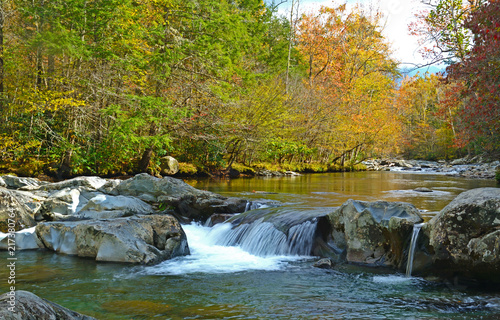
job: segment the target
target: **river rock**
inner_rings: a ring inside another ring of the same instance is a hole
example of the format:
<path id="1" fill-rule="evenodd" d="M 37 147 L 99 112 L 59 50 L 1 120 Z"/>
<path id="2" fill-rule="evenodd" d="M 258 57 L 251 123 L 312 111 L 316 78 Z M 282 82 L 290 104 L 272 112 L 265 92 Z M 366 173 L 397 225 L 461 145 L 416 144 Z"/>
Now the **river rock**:
<path id="1" fill-rule="evenodd" d="M 92 190 L 96 190 L 102 187 L 106 184 L 108 180 L 95 176 L 82 176 L 62 181 L 54 183 L 46 183 L 40 186 L 39 189 L 48 191 L 53 190 L 62 190 L 67 188 L 72 189 L 82 187 L 86 189 Z"/>
<path id="2" fill-rule="evenodd" d="M 177 220 L 172 215 L 150 215 L 148 216 L 135 216 L 124 218 L 118 218 L 110 220 L 93 220 L 54 222 L 42 222 L 37 225 L 36 232 L 45 247 L 50 250 L 67 254 L 93 258 L 98 261 L 124 262 L 146 264 L 154 264 L 174 257 L 190 254 L 185 233 Z"/>
<path id="3" fill-rule="evenodd" d="M 37 220 L 40 219 L 56 220 L 64 216 L 73 215 L 77 210 L 78 206 L 80 202 L 80 190 L 76 188 L 64 188 L 61 190 L 56 190 L 52 192 L 48 196 L 43 203 L 42 207 L 37 216 Z"/>
<path id="4" fill-rule="evenodd" d="M 9 233 L 9 225 L 12 221 L 12 225 L 15 231 L 21 230 L 35 225 L 35 221 L 28 207 L 21 203 L 11 191 L 4 188 L 0 188 L 0 232 L 5 233 Z"/>
<path id="5" fill-rule="evenodd" d="M 234 216 L 234 214 L 212 214 L 209 219 L 208 218 L 204 226 L 211 227 L 217 224 L 222 223 L 226 221 Z"/>
<path id="6" fill-rule="evenodd" d="M 12 195 L 21 203 L 25 205 L 25 209 L 26 207 L 30 213 L 30 215 L 36 218 L 37 215 L 42 208 L 43 204 L 48 196 L 48 192 L 38 192 L 18 190 L 9 190 Z"/>
<path id="7" fill-rule="evenodd" d="M 8 189 L 16 189 L 31 190 L 38 189 L 40 186 L 48 184 L 48 182 L 41 181 L 35 178 L 21 177 L 14 176 L 10 175 L 3 175 L 2 179 Z"/>
<path id="8" fill-rule="evenodd" d="M 179 170 L 179 165 L 178 161 L 174 158 L 170 156 L 165 156 L 160 159 L 160 174 L 169 175 L 175 175 Z"/>
<path id="9" fill-rule="evenodd" d="M 179 179 L 169 177 L 157 178 L 145 173 L 139 174 L 127 180 L 123 181 L 115 188 L 110 192 L 116 195 L 133 196 L 150 203 L 159 203 L 166 207 L 170 207 L 179 215 L 192 219 L 204 221 L 214 213 L 239 213 L 244 211 L 247 201 L 243 199 L 235 198 L 227 198 L 211 192 L 196 189 Z"/>
<path id="10" fill-rule="evenodd" d="M 21 230 L 14 233 L 14 237 L 9 237 L 8 234 L 0 233 L 0 250 L 8 250 L 12 243 L 9 243 L 9 238 L 15 241 L 14 244 L 16 250 L 26 250 L 43 248 L 43 245 L 37 235 L 36 236 L 35 227 L 30 228 Z"/>
<path id="11" fill-rule="evenodd" d="M 2 294 L 0 297 L 0 319 L 7 320 L 96 320 L 95 318 L 81 314 L 39 297 L 31 292 L 20 290 L 14 291 L 15 295 L 11 295 L 12 292 Z M 15 311 L 9 310 L 10 307 L 13 307 Z M 12 301 L 16 301 L 14 306 Z"/>
<path id="12" fill-rule="evenodd" d="M 473 279 L 490 283 L 500 283 L 500 188 L 478 188 L 461 193 L 424 227 L 425 232 L 429 234 L 429 243 L 434 253 L 433 258 L 433 271 L 445 275 L 450 275 Z"/>
<path id="13" fill-rule="evenodd" d="M 406 261 L 404 253 L 408 247 L 414 224 L 423 222 L 418 210 L 411 204 L 399 202 L 389 202 L 383 201 L 369 202 L 349 200 L 339 208 L 328 215 L 332 228 L 330 243 L 334 244 L 338 251 L 345 251 L 345 259 L 349 262 L 390 266 L 398 268 L 404 268 Z"/>
<path id="14" fill-rule="evenodd" d="M 417 187 L 419 188 L 415 188 L 414 191 L 419 192 L 428 193 L 433 192 L 433 190 L 429 188 L 423 187 Z"/>
<path id="15" fill-rule="evenodd" d="M 94 197 L 90 198 L 85 205 L 77 213 L 79 218 L 92 219 L 105 219 L 129 216 L 137 214 L 150 214 L 154 212 L 153 206 L 137 198 L 131 196 L 127 197 L 121 195 L 117 196 L 114 196 L 98 193 Z"/>
<path id="16" fill-rule="evenodd" d="M 95 218 L 111 218 L 127 216 L 134 214 L 148 214 L 153 213 L 156 207 L 159 211 L 165 211 L 190 220 L 204 221 L 214 213 L 229 214 L 244 212 L 247 201 L 239 198 L 227 198 L 211 192 L 196 189 L 181 180 L 170 177 L 160 179 L 147 174 L 140 174 L 126 180 L 108 180 L 97 177 L 79 177 L 54 183 L 41 182 L 36 179 L 11 176 L 4 176 L 5 184 L 11 189 L 9 194 L 20 203 L 24 203 L 31 214 L 36 220 L 59 221 Z"/>
<path id="17" fill-rule="evenodd" d="M 324 258 L 319 260 L 313 264 L 313 267 L 325 269 L 332 269 L 335 265 L 333 261 L 329 258 Z"/>

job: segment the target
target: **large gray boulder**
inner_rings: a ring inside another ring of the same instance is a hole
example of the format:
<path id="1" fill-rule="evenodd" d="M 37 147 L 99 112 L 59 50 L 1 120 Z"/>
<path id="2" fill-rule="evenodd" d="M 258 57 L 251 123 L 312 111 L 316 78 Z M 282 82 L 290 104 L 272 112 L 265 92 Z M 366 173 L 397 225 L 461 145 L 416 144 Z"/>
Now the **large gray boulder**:
<path id="1" fill-rule="evenodd" d="M 0 232 L 5 233 L 12 231 L 12 229 L 16 231 L 30 227 L 35 226 L 35 221 L 28 207 L 19 201 L 13 192 L 4 188 L 0 188 Z"/>
<path id="2" fill-rule="evenodd" d="M 328 215 L 332 229 L 330 244 L 335 246 L 337 250 L 343 252 L 347 261 L 357 263 L 392 266 L 401 269 L 406 266 L 407 257 L 405 253 L 408 248 L 414 224 L 423 222 L 418 209 L 409 203 L 380 201 L 372 202 L 349 200 L 339 208 Z"/>
<path id="3" fill-rule="evenodd" d="M 118 218 L 110 220 L 92 220 L 53 222 L 42 222 L 37 225 L 36 232 L 45 247 L 50 250 L 67 254 L 93 258 L 98 261 L 107 261 L 146 264 L 154 264 L 174 257 L 190 254 L 185 233 L 177 220 L 172 215 L 150 215 L 148 216 L 135 216 L 124 218 Z"/>
<path id="4" fill-rule="evenodd" d="M 433 272 L 449 276 L 457 276 L 492 283 L 500 283 L 500 188 L 478 188 L 461 193 L 424 227 L 424 232 L 429 235 L 430 250 L 434 252 L 433 257 Z"/>
<path id="5" fill-rule="evenodd" d="M 17 290 L 0 295 L 0 319 L 5 320 L 96 320 L 95 318 L 81 314 L 63 307 L 60 305 L 39 297 L 32 293 L 27 291 Z"/>
<path id="6" fill-rule="evenodd" d="M 178 214 L 186 218 L 204 221 L 214 213 L 239 213 L 244 211 L 247 201 L 243 199 L 233 198 L 227 198 L 214 193 L 197 189 L 180 180 L 171 177 L 157 178 L 145 173 L 123 181 L 108 193 L 115 195 L 133 196 L 149 203 L 159 203 L 161 207 L 169 208 Z"/>

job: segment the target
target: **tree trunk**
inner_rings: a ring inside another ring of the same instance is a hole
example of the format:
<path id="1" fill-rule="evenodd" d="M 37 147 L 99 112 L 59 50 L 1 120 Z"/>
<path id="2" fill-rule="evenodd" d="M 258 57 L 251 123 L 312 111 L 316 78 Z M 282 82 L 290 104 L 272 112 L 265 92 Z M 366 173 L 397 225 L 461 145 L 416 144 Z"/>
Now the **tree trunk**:
<path id="1" fill-rule="evenodd" d="M 153 153 L 153 148 L 151 147 L 147 147 L 143 153 L 141 160 L 139 162 L 139 170 L 141 173 L 146 172 L 149 166 Z"/>

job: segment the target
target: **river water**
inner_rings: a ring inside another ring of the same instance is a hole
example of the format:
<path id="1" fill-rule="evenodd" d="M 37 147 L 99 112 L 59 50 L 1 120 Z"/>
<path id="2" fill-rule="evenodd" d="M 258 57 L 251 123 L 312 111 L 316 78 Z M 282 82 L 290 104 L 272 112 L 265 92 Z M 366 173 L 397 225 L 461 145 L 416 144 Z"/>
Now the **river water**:
<path id="1" fill-rule="evenodd" d="M 74 310 L 102 319 L 500 319 L 500 292 L 485 292 L 456 287 L 419 278 L 408 278 L 391 270 L 366 268 L 358 266 L 343 265 L 331 270 L 313 268 L 315 257 L 282 255 L 254 255 L 238 247 L 220 245 L 220 240 L 229 230 L 223 224 L 212 228 L 193 224 L 184 226 L 192 254 L 153 266 L 140 266 L 106 263 L 42 251 L 17 252 L 16 289 L 29 291 Z M 260 203 L 280 201 L 284 210 L 332 210 L 350 198 L 370 201 L 381 200 L 410 202 L 423 211 L 426 219 L 432 217 L 462 191 L 479 187 L 495 187 L 495 181 L 473 180 L 437 175 L 391 172 L 362 172 L 358 173 L 318 174 L 294 177 L 237 179 L 228 181 L 200 180 L 186 181 L 194 186 L 228 196 L 242 197 Z M 418 186 L 433 189 L 433 193 L 423 193 L 414 191 Z M 1 292 L 6 292 L 8 287 L 6 280 L 1 281 L 0 286 Z M 0 279 L 6 278 L 6 268 L 0 268 Z M 7 260 L 6 252 L 0 252 L 0 259 Z"/>

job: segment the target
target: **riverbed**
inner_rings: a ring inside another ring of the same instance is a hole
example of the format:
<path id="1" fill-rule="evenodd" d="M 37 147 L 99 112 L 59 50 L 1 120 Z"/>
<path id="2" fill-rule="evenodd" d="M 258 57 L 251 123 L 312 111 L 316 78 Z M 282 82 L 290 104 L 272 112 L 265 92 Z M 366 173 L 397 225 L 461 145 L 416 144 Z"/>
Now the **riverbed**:
<path id="1" fill-rule="evenodd" d="M 29 291 L 74 310 L 101 319 L 500 319 L 500 292 L 486 292 L 475 289 L 457 288 L 452 285 L 404 275 L 387 269 L 376 269 L 350 265 L 339 266 L 330 271 L 311 267 L 317 258 L 304 256 L 254 255 L 238 247 L 219 246 L 216 239 L 224 232 L 223 227 L 209 228 L 198 224 L 184 225 L 192 254 L 153 266 L 139 266 L 105 263 L 38 250 L 17 252 L 16 289 Z M 285 210 L 332 210 L 349 199 L 372 201 L 379 200 L 410 202 L 421 210 L 425 219 L 429 219 L 463 191 L 480 187 L 495 187 L 496 183 L 490 180 L 473 180 L 434 174 L 390 172 L 358 172 L 321 174 L 274 178 L 245 178 L 230 180 L 199 180 L 185 181 L 196 187 L 229 196 L 241 197 L 260 204 L 275 205 L 279 202 Z M 7 292 L 8 284 L 3 280 L 0 286 L 1 292 Z M 6 268 L 0 268 L 0 279 L 5 279 Z M 433 192 L 418 192 L 415 188 L 429 188 Z M 0 252 L 0 258 L 6 261 L 6 252 Z"/>

